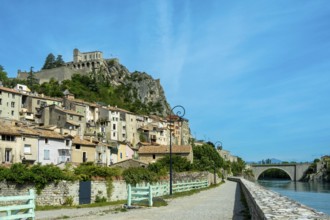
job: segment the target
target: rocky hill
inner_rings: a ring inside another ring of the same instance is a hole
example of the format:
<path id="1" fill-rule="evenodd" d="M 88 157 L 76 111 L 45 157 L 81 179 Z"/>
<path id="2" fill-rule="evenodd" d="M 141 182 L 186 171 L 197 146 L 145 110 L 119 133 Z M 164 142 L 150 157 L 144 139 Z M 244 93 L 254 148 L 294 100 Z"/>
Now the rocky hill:
<path id="1" fill-rule="evenodd" d="M 125 66 L 121 65 L 117 59 L 111 59 L 107 61 L 107 71 L 101 71 L 97 74 L 103 75 L 110 80 L 110 84 L 117 86 L 121 85 L 125 85 L 129 90 L 128 92 L 133 101 L 139 100 L 142 104 L 149 105 L 157 106 L 157 111 L 152 113 L 164 116 L 170 113 L 170 107 L 168 103 L 163 89 L 160 83 L 160 79 L 153 79 L 151 76 L 144 72 L 140 72 L 136 71 L 132 73 L 129 72 Z"/>
<path id="2" fill-rule="evenodd" d="M 61 83 L 65 80 L 69 80 L 76 74 L 89 77 L 95 80 L 96 83 L 107 83 L 111 87 L 119 89 L 120 96 L 125 96 L 122 98 L 125 102 L 138 103 L 145 109 L 147 109 L 146 113 L 164 116 L 168 115 L 170 111 L 170 107 L 167 100 L 159 79 L 153 79 L 151 76 L 144 72 L 140 72 L 136 71 L 132 73 L 116 59 L 106 59 L 103 67 L 93 71 L 86 69 L 82 69 L 78 70 L 71 67 L 65 66 L 50 69 L 42 70 L 33 74 L 40 84 L 49 82 L 52 78 Z M 28 72 L 19 72 L 17 78 L 19 79 L 26 80 L 29 74 Z M 126 110 L 134 111 L 131 108 Z M 122 105 L 117 107 L 123 107 Z"/>

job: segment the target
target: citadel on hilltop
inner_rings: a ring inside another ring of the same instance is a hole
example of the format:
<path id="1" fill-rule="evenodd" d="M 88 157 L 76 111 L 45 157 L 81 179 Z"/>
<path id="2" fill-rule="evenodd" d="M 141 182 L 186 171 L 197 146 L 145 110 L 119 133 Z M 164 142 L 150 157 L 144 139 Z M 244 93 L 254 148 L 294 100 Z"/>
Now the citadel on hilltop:
<path id="1" fill-rule="evenodd" d="M 107 60 L 103 58 L 103 53 L 100 51 L 84 52 L 80 52 L 77 48 L 73 50 L 73 61 L 65 63 L 65 66 L 59 67 L 57 68 L 41 70 L 34 73 L 34 77 L 38 80 L 40 84 L 47 82 L 52 78 L 60 82 L 64 80 L 69 80 L 75 74 L 79 74 L 84 75 L 97 70 L 103 70 L 107 73 L 109 73 L 108 69 Z M 25 80 L 28 78 L 29 72 L 25 71 L 18 70 L 17 77 L 19 79 Z"/>
<path id="2" fill-rule="evenodd" d="M 78 70 L 87 69 L 90 71 L 93 71 L 93 69 L 99 69 L 102 67 L 106 67 L 107 65 L 106 61 L 107 60 L 103 59 L 103 52 L 99 51 L 85 52 L 80 52 L 76 47 L 73 51 L 73 60 L 72 62 L 68 62 L 67 61 L 66 66 L 74 69 L 80 69 Z"/>

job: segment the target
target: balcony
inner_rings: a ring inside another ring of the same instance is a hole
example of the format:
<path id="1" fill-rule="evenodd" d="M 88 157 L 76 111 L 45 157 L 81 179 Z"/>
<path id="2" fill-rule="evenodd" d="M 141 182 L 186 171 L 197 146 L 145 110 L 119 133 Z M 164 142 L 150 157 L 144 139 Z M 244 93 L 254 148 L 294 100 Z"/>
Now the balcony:
<path id="1" fill-rule="evenodd" d="M 69 162 L 71 158 L 69 157 L 71 156 L 59 156 L 58 159 L 58 165 L 60 163 L 64 163 Z"/>

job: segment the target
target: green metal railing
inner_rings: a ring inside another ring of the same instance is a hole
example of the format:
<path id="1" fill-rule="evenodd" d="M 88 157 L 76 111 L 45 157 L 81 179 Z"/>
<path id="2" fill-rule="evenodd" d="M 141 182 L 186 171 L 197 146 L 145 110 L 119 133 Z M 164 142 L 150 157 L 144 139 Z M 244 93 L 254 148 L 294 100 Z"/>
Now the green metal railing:
<path id="1" fill-rule="evenodd" d="M 25 204 L 15 205 L 5 205 L 7 206 L 1 205 L 0 208 L 0 218 L 1 220 L 22 219 L 30 219 L 34 220 L 35 218 L 35 195 L 34 190 L 30 189 L 28 195 L 20 196 L 18 196 L 0 197 L 0 201 L 1 203 L 5 202 L 20 201 L 26 201 L 26 203 Z"/>
<path id="2" fill-rule="evenodd" d="M 149 183 L 145 186 L 137 185 L 136 187 L 132 187 L 129 183 L 128 186 L 128 199 L 127 205 L 131 207 L 132 203 L 137 203 L 144 200 L 148 200 L 149 207 L 150 206 L 154 205 L 153 204 L 152 198 L 170 194 L 169 193 L 169 185 L 168 183 L 164 184 L 160 184 L 158 183 L 154 185 L 150 185 Z M 209 181 L 205 180 L 204 181 L 184 182 L 176 182 L 173 186 L 173 193 L 177 192 L 190 191 L 190 190 L 204 188 L 208 186 L 208 182 Z"/>

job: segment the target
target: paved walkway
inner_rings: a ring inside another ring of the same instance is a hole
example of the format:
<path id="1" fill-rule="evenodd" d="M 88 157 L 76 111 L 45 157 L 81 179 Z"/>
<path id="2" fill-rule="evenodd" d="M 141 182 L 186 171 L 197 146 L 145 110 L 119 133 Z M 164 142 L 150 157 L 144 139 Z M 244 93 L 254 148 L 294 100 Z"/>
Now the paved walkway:
<path id="1" fill-rule="evenodd" d="M 189 196 L 173 199 L 167 202 L 169 206 L 137 209 L 131 209 L 126 212 L 120 212 L 114 213 L 113 209 L 108 208 L 110 207 L 96 208 L 71 209 L 48 211 L 42 211 L 36 212 L 36 219 L 60 219 L 60 217 L 74 219 L 97 219 L 101 220 L 105 219 L 122 220 L 156 220 L 186 220 L 225 220 L 230 219 L 239 220 L 243 219 L 242 212 L 244 209 L 240 201 L 240 189 L 236 182 L 226 181 L 227 182 L 218 187 Z"/>

